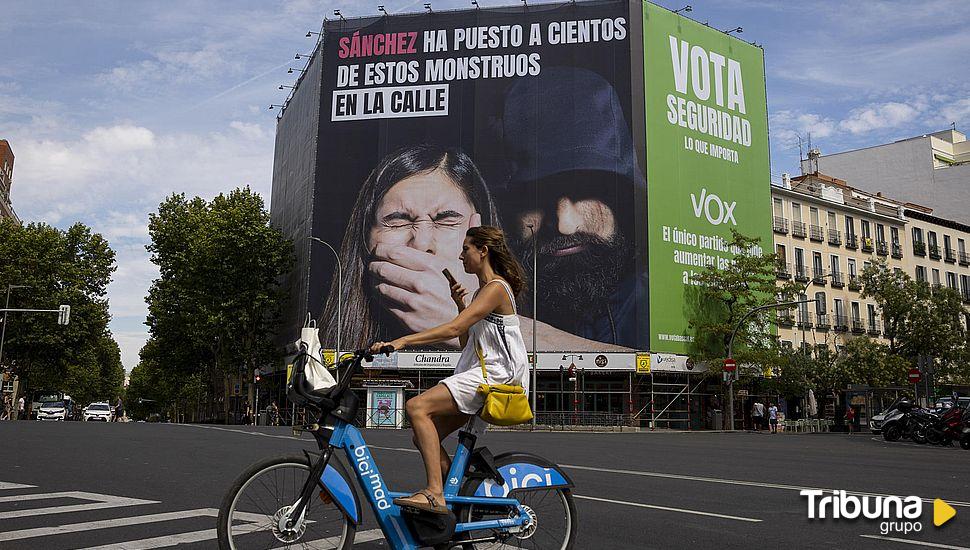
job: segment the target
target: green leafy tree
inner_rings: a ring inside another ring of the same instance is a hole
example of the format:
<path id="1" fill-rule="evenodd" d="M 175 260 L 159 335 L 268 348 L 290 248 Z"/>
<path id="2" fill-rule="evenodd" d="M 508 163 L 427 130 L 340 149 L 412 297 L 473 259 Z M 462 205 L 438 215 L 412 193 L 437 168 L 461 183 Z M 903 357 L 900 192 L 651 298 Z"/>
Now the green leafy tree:
<path id="1" fill-rule="evenodd" d="M 834 363 L 835 369 L 843 375 L 843 387 L 849 384 L 862 384 L 874 387 L 888 387 L 905 385 L 906 378 L 910 363 L 904 358 L 892 353 L 889 347 L 866 337 L 858 337 L 847 341 L 837 359 Z"/>
<path id="2" fill-rule="evenodd" d="M 269 222 L 269 215 L 260 196 L 246 188 L 219 195 L 209 202 L 197 197 L 189 200 L 182 194 L 172 195 L 160 204 L 158 212 L 151 215 L 149 226 L 151 259 L 159 267 L 160 277 L 154 281 L 148 295 L 150 346 L 142 350 L 139 375 L 158 382 L 164 390 L 156 395 L 168 405 L 175 406 L 175 401 L 196 393 L 198 380 L 203 380 L 208 396 L 219 395 L 226 376 L 245 373 L 276 360 L 280 351 L 274 348 L 273 339 L 283 297 L 278 281 L 292 264 L 292 245 Z M 184 391 L 188 384 L 194 389 L 188 394 Z"/>
<path id="3" fill-rule="evenodd" d="M 762 252 L 758 239 L 745 236 L 733 230 L 732 238 L 727 244 L 734 253 L 733 261 L 723 266 L 710 265 L 694 276 L 693 284 L 685 290 L 687 317 L 693 339 L 688 350 L 696 359 L 717 364 L 726 356 L 732 332 L 741 320 L 753 309 L 783 300 L 791 300 L 797 293 L 797 287 L 791 284 L 780 287 L 776 284 L 776 255 Z M 735 336 L 733 353 L 739 364 L 745 363 L 771 365 L 776 363 L 777 354 L 770 328 L 777 318 L 778 310 L 766 309 L 747 317 Z M 714 375 L 720 370 L 712 369 Z"/>
<path id="4" fill-rule="evenodd" d="M 66 326 L 57 325 L 57 314 L 11 313 L 8 317 L 3 359 L 30 389 L 65 390 L 80 404 L 99 399 L 109 399 L 121 393 L 124 375 L 117 346 L 108 329 L 109 316 L 106 290 L 115 269 L 115 255 L 105 239 L 78 222 L 64 231 L 39 222 L 22 226 L 3 218 L 0 222 L 0 292 L 5 292 L 8 284 L 27 286 L 11 291 L 11 308 L 56 309 L 63 303 L 72 307 L 71 322 Z"/>
<path id="5" fill-rule="evenodd" d="M 966 367 L 967 347 L 967 332 L 963 323 L 965 311 L 960 296 L 955 290 L 947 288 L 932 288 L 928 284 L 914 280 L 900 270 L 890 269 L 883 259 L 869 266 L 863 273 L 863 297 L 873 298 L 879 306 L 890 353 L 913 363 L 918 356 L 925 355 L 935 358 L 938 364 L 939 374 L 955 381 L 970 381 L 970 373 Z"/>

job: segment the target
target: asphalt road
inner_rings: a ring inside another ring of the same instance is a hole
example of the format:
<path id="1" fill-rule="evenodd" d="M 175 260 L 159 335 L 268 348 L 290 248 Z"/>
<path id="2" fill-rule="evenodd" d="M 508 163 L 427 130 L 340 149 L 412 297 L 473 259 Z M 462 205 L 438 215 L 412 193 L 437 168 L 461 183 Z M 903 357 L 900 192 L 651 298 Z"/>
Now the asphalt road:
<path id="1" fill-rule="evenodd" d="M 655 548 L 970 548 L 970 452 L 959 449 L 921 446 L 906 442 L 888 443 L 870 435 L 821 434 L 775 435 L 756 433 L 552 433 L 490 432 L 479 441 L 496 453 L 514 449 L 540 454 L 564 466 L 574 481 L 579 519 L 578 549 Z M 215 511 L 235 476 L 258 458 L 316 448 L 309 437 L 293 438 L 287 429 L 192 425 L 1 422 L 0 427 L 0 550 L 59 550 L 89 548 L 121 550 L 174 547 L 196 549 L 215 548 Z M 920 532 L 880 534 L 880 520 L 809 520 L 807 498 L 798 494 L 801 489 L 843 490 L 858 493 L 925 498 Z M 417 490 L 422 473 L 418 454 L 411 448 L 409 432 L 366 430 L 364 434 L 389 487 L 395 490 Z M 366 511 L 355 548 L 386 548 L 371 514 Z M 934 498 L 942 498 L 955 507 L 957 515 L 940 529 L 932 525 Z"/>

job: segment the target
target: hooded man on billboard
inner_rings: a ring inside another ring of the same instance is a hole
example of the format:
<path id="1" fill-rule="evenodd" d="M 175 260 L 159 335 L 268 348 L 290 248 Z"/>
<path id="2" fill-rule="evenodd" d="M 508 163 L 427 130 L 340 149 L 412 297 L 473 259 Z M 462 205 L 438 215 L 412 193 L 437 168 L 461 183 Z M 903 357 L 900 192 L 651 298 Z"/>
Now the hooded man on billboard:
<path id="1" fill-rule="evenodd" d="M 638 311 L 645 312 L 648 294 L 646 273 L 636 273 L 635 198 L 645 186 L 620 100 L 614 87 L 600 75 L 585 69 L 549 66 L 537 77 L 519 79 L 509 88 L 504 101 L 503 138 L 510 169 L 505 202 L 507 234 L 533 280 L 538 297 L 538 320 L 586 339 L 644 350 L 649 342 L 644 318 L 638 328 Z M 536 230 L 538 275 L 531 273 L 534 244 L 529 224 Z"/>

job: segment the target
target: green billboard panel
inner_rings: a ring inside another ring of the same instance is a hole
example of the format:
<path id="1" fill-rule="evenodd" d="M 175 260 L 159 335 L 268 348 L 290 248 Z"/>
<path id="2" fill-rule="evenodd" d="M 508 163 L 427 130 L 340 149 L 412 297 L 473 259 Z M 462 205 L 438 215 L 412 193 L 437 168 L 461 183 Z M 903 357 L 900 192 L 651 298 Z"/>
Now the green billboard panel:
<path id="1" fill-rule="evenodd" d="M 644 80 L 649 239 L 650 314 L 651 350 L 657 352 L 686 353 L 692 340 L 684 298 L 693 276 L 710 264 L 724 266 L 734 255 L 726 245 L 733 229 L 749 236 L 760 237 L 763 248 L 771 248 L 770 179 L 763 50 L 652 4 L 645 4 L 643 14 Z"/>

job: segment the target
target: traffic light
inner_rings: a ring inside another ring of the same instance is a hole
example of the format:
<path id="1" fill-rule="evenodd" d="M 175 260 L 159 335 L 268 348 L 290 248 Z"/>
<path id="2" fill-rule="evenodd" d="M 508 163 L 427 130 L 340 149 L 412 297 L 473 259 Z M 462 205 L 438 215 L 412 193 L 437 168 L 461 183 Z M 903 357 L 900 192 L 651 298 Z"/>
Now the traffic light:
<path id="1" fill-rule="evenodd" d="M 70 321 L 70 317 L 71 305 L 60 305 L 58 312 L 59 312 L 58 323 L 60 325 L 68 325 Z"/>
<path id="2" fill-rule="evenodd" d="M 254 369 L 254 383 L 259 383 L 261 379 L 261 373 L 259 368 L 255 368 L 257 369 Z"/>

